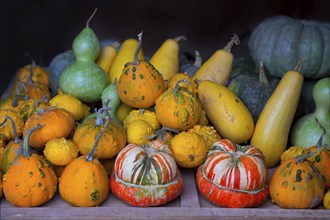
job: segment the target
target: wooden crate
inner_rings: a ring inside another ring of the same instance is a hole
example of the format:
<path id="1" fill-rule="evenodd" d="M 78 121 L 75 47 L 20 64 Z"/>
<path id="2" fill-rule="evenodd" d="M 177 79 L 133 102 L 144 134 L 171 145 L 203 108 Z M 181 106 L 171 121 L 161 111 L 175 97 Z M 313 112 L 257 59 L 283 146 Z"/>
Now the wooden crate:
<path id="1" fill-rule="evenodd" d="M 283 209 L 271 203 L 269 199 L 262 205 L 257 208 L 221 208 L 214 205 L 200 195 L 197 188 L 193 169 L 181 169 L 184 182 L 184 190 L 180 197 L 165 205 L 157 207 L 133 207 L 120 200 L 110 192 L 106 201 L 99 207 L 74 207 L 62 200 L 59 193 L 48 203 L 40 207 L 27 208 L 15 207 L 2 198 L 1 205 L 0 220 L 14 219 L 44 220 L 47 219 L 80 219 L 78 220 L 90 219 L 180 219 L 257 219 L 330 219 L 330 210 L 326 210 L 321 206 L 316 209 Z M 270 169 L 270 176 L 274 170 Z"/>

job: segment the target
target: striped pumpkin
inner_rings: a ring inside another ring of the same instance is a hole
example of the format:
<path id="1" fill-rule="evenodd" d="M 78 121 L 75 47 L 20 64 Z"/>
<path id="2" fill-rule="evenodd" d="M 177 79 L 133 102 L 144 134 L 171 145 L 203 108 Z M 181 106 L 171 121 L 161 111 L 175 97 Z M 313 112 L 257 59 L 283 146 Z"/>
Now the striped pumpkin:
<path id="1" fill-rule="evenodd" d="M 198 169 L 196 176 L 196 180 L 198 188 L 203 196 L 213 203 L 219 206 L 224 207 L 240 208 L 247 207 L 256 207 L 262 204 L 267 199 L 268 193 L 268 189 L 266 182 L 268 173 L 264 161 L 264 157 L 261 151 L 252 145 L 243 146 L 233 143 L 227 139 L 222 139 L 213 144 L 209 151 L 205 161 Z"/>
<path id="2" fill-rule="evenodd" d="M 173 156 L 167 145 L 158 141 L 153 141 L 148 145 L 128 144 L 125 148 L 121 150 L 117 156 L 114 167 L 114 171 L 110 180 L 110 186 L 113 193 L 122 200 L 133 206 L 141 206 L 145 207 L 162 205 L 176 198 L 181 194 L 183 187 L 183 182 L 181 174 L 178 169 Z"/>

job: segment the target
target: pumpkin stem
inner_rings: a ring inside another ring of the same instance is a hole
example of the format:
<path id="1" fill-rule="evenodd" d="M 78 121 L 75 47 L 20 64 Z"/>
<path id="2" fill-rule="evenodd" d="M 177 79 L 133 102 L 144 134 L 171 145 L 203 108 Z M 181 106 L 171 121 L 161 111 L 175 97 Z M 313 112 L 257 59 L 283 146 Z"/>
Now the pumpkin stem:
<path id="1" fill-rule="evenodd" d="M 240 40 L 237 34 L 234 34 L 232 38 L 231 36 L 229 43 L 228 41 L 227 45 L 222 49 L 226 51 L 231 52 L 231 50 L 234 45 L 238 45 L 240 44 Z"/>
<path id="2" fill-rule="evenodd" d="M 186 80 L 184 79 L 180 79 L 182 80 L 179 80 L 176 82 L 174 90 L 174 94 L 177 94 L 180 86 L 179 85 L 180 83 L 184 83 L 188 85 L 190 83 Z"/>
<path id="3" fill-rule="evenodd" d="M 5 125 L 7 121 L 7 120 L 4 116 L 4 121 L 0 123 L 0 127 Z"/>
<path id="4" fill-rule="evenodd" d="M 322 145 L 324 146 L 317 147 L 315 151 L 314 149 L 314 151 L 302 156 L 296 156 L 295 159 L 297 163 L 303 161 L 308 158 L 311 157 L 320 152 L 324 149 L 325 149 L 327 145 Z"/>
<path id="5" fill-rule="evenodd" d="M 103 118 L 102 113 L 105 112 L 106 116 L 107 117 L 111 119 L 109 113 L 109 112 L 111 109 L 112 108 L 107 106 L 110 101 L 110 99 L 104 104 L 107 105 L 101 108 L 97 111 L 97 116 L 95 124 L 95 126 L 102 126 L 103 124 Z"/>
<path id="6" fill-rule="evenodd" d="M 26 55 L 31 61 L 31 66 L 35 67 L 36 66 L 36 62 L 35 61 L 32 57 L 32 56 L 27 53 L 25 53 L 25 57 Z"/>
<path id="7" fill-rule="evenodd" d="M 29 68 L 29 73 L 30 71 L 29 76 L 27 82 L 27 84 L 32 84 L 33 82 L 33 73 L 35 66 L 31 65 Z"/>
<path id="8" fill-rule="evenodd" d="M 97 8 L 95 8 L 94 12 L 92 14 L 89 18 L 86 23 L 86 28 L 89 28 L 89 23 L 96 13 L 97 12 Z"/>
<path id="9" fill-rule="evenodd" d="M 195 50 L 195 62 L 194 60 L 193 66 L 198 67 L 198 68 L 201 67 L 202 63 L 202 58 L 199 52 L 200 51 Z"/>
<path id="10" fill-rule="evenodd" d="M 294 69 L 296 71 L 300 72 L 301 69 L 304 63 L 307 62 L 307 58 L 306 58 L 299 60 L 297 64 Z"/>
<path id="11" fill-rule="evenodd" d="M 323 140 L 324 137 L 326 133 L 326 129 L 322 125 L 316 117 L 315 118 L 316 124 L 322 129 L 322 133 L 316 145 L 317 148 L 321 147 Z"/>
<path id="12" fill-rule="evenodd" d="M 94 154 L 96 150 L 96 148 L 102 135 L 103 135 L 109 124 L 110 120 L 110 118 L 108 117 L 106 117 L 106 121 L 107 120 L 105 125 L 101 132 L 99 134 L 96 139 L 93 147 L 91 151 L 86 157 L 85 159 L 90 162 L 92 162 Z"/>
<path id="13" fill-rule="evenodd" d="M 269 82 L 267 77 L 265 73 L 263 62 L 264 61 L 260 61 L 259 72 L 259 81 L 265 83 L 263 84 L 269 85 Z"/>
<path id="14" fill-rule="evenodd" d="M 29 130 L 28 131 L 25 136 L 23 142 L 23 156 L 28 157 L 30 156 L 29 147 L 29 140 L 30 136 L 34 131 L 38 129 L 42 126 L 44 125 L 37 124 L 37 125 L 33 127 Z"/>
<path id="15" fill-rule="evenodd" d="M 48 102 L 48 99 L 47 95 L 43 96 L 42 98 L 38 99 L 34 102 L 32 111 L 31 112 L 31 116 L 35 111 L 36 113 L 36 109 L 37 110 L 39 106 L 42 101 L 44 102 Z"/>
<path id="16" fill-rule="evenodd" d="M 187 40 L 187 38 L 185 36 L 181 35 L 182 36 L 178 36 L 172 39 L 175 41 L 178 42 L 182 40 Z"/>
<path id="17" fill-rule="evenodd" d="M 21 141 L 19 137 L 18 138 L 17 130 L 14 120 L 9 116 L 5 115 L 4 117 L 6 121 L 8 119 L 10 122 L 12 126 L 14 135 L 14 142 L 16 143 L 20 143 Z"/>
<path id="18" fill-rule="evenodd" d="M 143 30 L 138 34 L 138 44 L 135 52 L 134 55 L 133 63 L 134 65 L 138 65 L 139 64 L 138 55 L 142 44 L 142 40 Z"/>

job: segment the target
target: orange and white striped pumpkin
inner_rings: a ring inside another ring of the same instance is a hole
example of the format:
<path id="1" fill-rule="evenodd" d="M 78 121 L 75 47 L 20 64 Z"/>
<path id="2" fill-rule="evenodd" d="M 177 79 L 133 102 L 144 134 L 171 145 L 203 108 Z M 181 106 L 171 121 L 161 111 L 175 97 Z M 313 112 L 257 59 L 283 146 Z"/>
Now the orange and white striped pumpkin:
<path id="1" fill-rule="evenodd" d="M 116 158 L 113 173 L 110 180 L 110 186 L 113 193 L 118 197 L 129 204 L 135 206 L 141 206 L 145 207 L 162 205 L 176 198 L 181 194 L 183 187 L 183 182 L 181 174 L 178 169 L 174 157 L 166 144 L 161 144 L 157 141 L 153 141 L 148 145 L 129 144 L 119 152 Z"/>
<path id="2" fill-rule="evenodd" d="M 250 207 L 256 207 L 263 203 L 267 199 L 268 193 L 268 188 L 266 184 L 268 172 L 264 161 L 264 157 L 261 151 L 257 148 L 251 145 L 242 146 L 234 143 L 227 139 L 223 139 L 214 143 L 210 149 L 205 161 L 198 169 L 196 176 L 196 181 L 201 194 L 210 201 L 222 207 L 233 207 L 237 208 Z"/>

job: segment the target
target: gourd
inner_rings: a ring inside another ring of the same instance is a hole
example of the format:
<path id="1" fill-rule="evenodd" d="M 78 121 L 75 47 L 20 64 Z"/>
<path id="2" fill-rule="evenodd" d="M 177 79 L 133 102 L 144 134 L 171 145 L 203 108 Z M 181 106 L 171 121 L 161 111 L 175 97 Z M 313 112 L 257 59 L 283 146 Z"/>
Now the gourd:
<path id="1" fill-rule="evenodd" d="M 238 45 L 240 42 L 239 38 L 235 33 L 234 35 L 223 49 L 220 49 L 214 52 L 212 56 L 206 60 L 195 74 L 194 77 L 197 81 L 198 82 L 200 82 L 205 80 L 209 80 L 219 84 L 225 85 L 230 77 L 230 75 L 232 68 L 234 57 L 232 53 L 231 54 L 231 50 L 234 45 Z"/>
<path id="2" fill-rule="evenodd" d="M 135 110 L 136 109 L 123 103 L 120 103 L 120 104 L 117 109 L 116 111 L 116 115 L 119 121 L 123 122 L 131 111 Z"/>
<path id="3" fill-rule="evenodd" d="M 133 38 L 129 38 L 124 41 L 121 46 L 116 56 L 113 61 L 112 65 L 109 71 L 108 76 L 110 80 L 110 83 L 114 83 L 115 79 L 117 79 L 117 82 L 123 71 L 125 64 L 132 61 L 134 58 L 135 51 L 137 50 L 138 44 L 138 40 L 137 40 Z M 138 56 L 138 60 L 144 60 L 144 57 L 142 48 L 140 48 L 140 49 L 137 56 Z"/>
<path id="4" fill-rule="evenodd" d="M 264 72 L 263 62 L 260 62 L 259 71 L 259 77 L 256 78 L 257 74 L 253 75 L 247 74 L 240 74 L 233 78 L 231 78 L 229 83 L 227 87 L 233 92 L 241 99 L 248 109 L 252 115 L 255 124 L 263 108 L 279 82 L 279 80 L 277 79 L 270 82 L 267 78 L 265 71 Z"/>
<path id="5" fill-rule="evenodd" d="M 120 45 L 121 44 L 117 41 L 116 40 L 113 44 L 104 46 L 101 50 L 96 60 L 96 63 L 108 74 L 115 58 L 117 54 L 117 49 Z"/>
<path id="6" fill-rule="evenodd" d="M 13 110 L 9 109 L 0 109 L 0 138 L 6 140 L 13 140 L 15 137 L 14 130 L 12 124 L 5 118 L 9 116 L 14 122 L 16 128 L 17 136 L 20 137 L 23 133 L 24 124 L 24 120 L 23 119 L 19 113 Z"/>
<path id="7" fill-rule="evenodd" d="M 96 138 L 101 132 L 106 125 L 106 128 L 104 133 L 98 142 L 98 146 L 93 155 L 101 159 L 106 159 L 111 158 L 116 156 L 120 150 L 126 146 L 126 133 L 123 127 L 111 119 L 109 123 L 107 123 L 103 120 L 102 113 L 108 109 L 105 107 L 99 109 L 97 118 L 90 118 L 78 125 L 73 136 L 73 143 L 78 146 L 79 152 L 83 155 L 88 155 L 92 148 Z"/>
<path id="8" fill-rule="evenodd" d="M 193 93 L 197 93 L 197 84 L 193 78 L 186 73 L 176 73 L 168 80 L 167 85 L 167 89 L 171 88 L 174 89 L 178 81 L 183 80 L 187 81 L 187 83 L 180 83 L 182 87 L 186 87 L 188 91 Z"/>
<path id="9" fill-rule="evenodd" d="M 255 130 L 251 139 L 251 144 L 259 148 L 263 153 L 265 157 L 266 166 L 271 167 L 277 164 L 280 160 L 280 156 L 286 150 L 291 125 L 297 108 L 304 79 L 303 75 L 299 72 L 304 61 L 305 60 L 301 60 L 294 69 L 286 72 L 265 105 L 260 115 L 255 127 Z"/>
<path id="10" fill-rule="evenodd" d="M 218 133 L 213 126 L 209 125 L 195 125 L 194 127 L 188 130 L 188 132 L 194 132 L 202 136 L 202 138 L 206 141 L 208 149 L 211 148 L 212 144 L 221 139 L 222 139 L 220 135 Z"/>
<path id="11" fill-rule="evenodd" d="M 150 59 L 150 63 L 162 74 L 164 80 L 168 80 L 175 74 L 179 72 L 179 56 L 180 48 L 179 41 L 184 40 L 187 38 L 184 36 L 178 36 L 178 37 L 166 39 L 162 44 L 156 51 L 152 56 Z"/>
<path id="12" fill-rule="evenodd" d="M 33 153 L 29 155 L 29 141 L 30 135 L 42 126 L 38 124 L 29 130 L 24 137 L 23 144 L 23 154 L 18 156 L 14 163 L 9 168 L 3 178 L 3 191 L 6 198 L 9 202 L 16 206 L 23 207 L 30 207 L 41 206 L 53 198 L 56 192 L 58 180 L 54 171 L 50 163 L 47 162 L 43 156 Z"/>
<path id="13" fill-rule="evenodd" d="M 116 158 L 113 172 L 110 179 L 110 185 L 112 193 L 119 198 L 130 205 L 144 207 L 164 205 L 176 198 L 182 193 L 183 187 L 183 179 L 170 150 L 169 149 L 167 144 L 156 140 L 147 145 L 128 144 L 127 146 L 120 151 Z"/>
<path id="14" fill-rule="evenodd" d="M 102 92 L 101 98 L 103 107 L 109 107 L 108 113 L 111 119 L 121 125 L 122 123 L 118 118 L 116 113 L 121 103 L 118 93 L 118 88 L 116 84 L 116 79 L 115 81 L 107 86 Z"/>
<path id="15" fill-rule="evenodd" d="M 238 96 L 237 96 L 226 87 L 220 84 L 208 80 L 204 80 L 198 84 L 198 97 L 200 100 L 203 108 L 206 113 L 207 117 L 222 138 L 225 138 L 239 144 L 246 142 L 250 139 L 254 131 L 254 122 L 251 114 L 245 105 Z"/>
<path id="16" fill-rule="evenodd" d="M 314 112 L 303 116 L 296 121 L 293 126 L 291 130 L 290 137 L 290 141 L 291 145 L 298 145 L 304 147 L 309 147 L 315 144 L 318 140 L 318 137 L 322 134 L 322 129 L 314 122 L 316 117 L 325 129 L 327 131 L 323 140 L 323 144 L 327 144 L 327 149 L 330 150 L 330 99 L 329 101 L 330 93 L 330 77 L 326 77 L 321 79 L 314 85 L 313 90 L 313 100 L 314 98 L 316 108 Z"/>
<path id="17" fill-rule="evenodd" d="M 283 15 L 279 15 L 266 18 L 254 28 L 249 39 L 248 44 L 249 52 L 256 64 L 261 60 L 263 61 L 266 69 L 271 75 L 276 77 L 281 78 L 287 70 L 293 67 L 301 59 L 305 58 L 309 61 L 301 68 L 301 73 L 306 78 L 320 78 L 329 76 L 330 72 L 330 64 L 328 61 L 330 58 L 330 24 L 311 20 L 299 20 Z"/>
<path id="18" fill-rule="evenodd" d="M 91 17 L 87 20 L 86 26 L 74 39 L 72 47 L 73 52 L 76 59 L 74 63 L 67 66 L 62 72 L 59 79 L 59 84 L 60 88 L 65 94 L 69 94 L 75 97 L 84 102 L 95 102 L 101 100 L 101 94 L 103 90 L 108 84 L 108 77 L 104 70 L 95 63 L 95 61 L 100 51 L 100 43 L 97 37 L 94 32 L 89 26 L 89 22 L 94 15 L 96 11 L 95 10 Z"/>
<path id="19" fill-rule="evenodd" d="M 39 149 L 43 149 L 46 143 L 51 140 L 55 138 L 68 137 L 74 129 L 75 121 L 72 115 L 66 110 L 61 108 L 53 107 L 46 108 L 42 108 L 38 110 L 38 112 L 31 116 L 25 123 L 23 131 L 23 135 L 26 135 L 29 130 L 33 127 L 38 124 L 42 124 L 43 126 L 34 132 L 29 139 L 29 145 L 33 148 Z"/>
<path id="20" fill-rule="evenodd" d="M 134 55 L 134 59 L 132 62 L 126 63 L 121 75 L 120 76 L 117 83 L 118 89 L 118 94 L 120 98 L 121 102 L 132 107 L 137 108 L 146 108 L 150 107 L 154 105 L 156 100 L 165 90 L 165 83 L 162 75 L 152 64 L 145 60 L 139 60 L 138 55 L 142 42 L 142 37 L 143 31 L 138 36 L 139 42 Z"/>
<path id="21" fill-rule="evenodd" d="M 294 209 L 298 209 L 315 208 L 321 203 L 324 196 L 325 190 L 325 183 L 320 173 L 307 158 L 311 156 L 321 149 L 321 148 L 312 153 L 302 156 L 293 157 L 286 160 L 277 167 L 270 180 L 269 187 L 269 192 L 272 202 L 277 204 L 282 208 Z"/>
<path id="22" fill-rule="evenodd" d="M 199 192 L 209 201 L 221 207 L 238 208 L 253 207 L 257 207 L 263 204 L 268 197 L 268 187 L 266 184 L 268 174 L 263 155 L 261 151 L 255 147 L 251 145 L 242 146 L 234 143 L 227 139 L 223 139 L 214 143 L 208 152 L 205 162 L 199 166 L 196 176 L 196 182 Z"/>
<path id="23" fill-rule="evenodd" d="M 59 87 L 59 78 L 63 70 L 64 69 L 69 65 L 74 63 L 75 61 L 75 57 L 72 51 L 73 50 L 68 50 L 58 54 L 54 57 L 52 59 L 49 65 L 48 71 L 49 73 L 50 85 L 49 85 L 51 92 L 52 97 L 56 95 L 58 93 Z"/>
<path id="24" fill-rule="evenodd" d="M 191 77 L 193 77 L 200 67 L 201 67 L 202 63 L 202 57 L 199 51 L 195 50 L 195 56 L 193 62 L 189 60 L 187 59 L 189 58 L 185 58 L 185 56 L 183 53 L 180 57 L 179 55 L 179 64 L 180 64 L 179 68 L 179 72 L 186 73 Z M 185 60 L 185 61 L 183 60 L 184 58 Z"/>
<path id="25" fill-rule="evenodd" d="M 175 88 L 169 88 L 156 100 L 155 107 L 155 111 L 157 119 L 162 126 L 169 127 L 181 131 L 185 131 L 191 128 L 196 125 L 200 117 L 202 110 L 202 106 L 200 101 L 195 93 L 196 92 L 191 92 L 185 87 L 179 85 L 183 82 L 187 84 L 187 81 L 183 79 L 178 81 L 175 86 Z"/>
<path id="26" fill-rule="evenodd" d="M 66 166 L 63 172 L 59 181 L 59 192 L 62 199 L 72 205 L 82 207 L 87 207 L 98 206 L 104 202 L 107 197 L 109 193 L 109 180 L 108 175 L 106 171 L 100 162 L 95 156 L 95 152 L 99 143 L 100 139 L 107 129 L 110 121 L 108 118 L 107 121 L 100 133 L 96 136 L 95 141 L 91 150 L 87 156 L 81 156 L 73 160 L 70 164 Z"/>
<path id="27" fill-rule="evenodd" d="M 324 209 L 330 210 L 330 188 L 325 194 L 324 198 L 323 199 L 323 206 L 326 208 Z"/>

